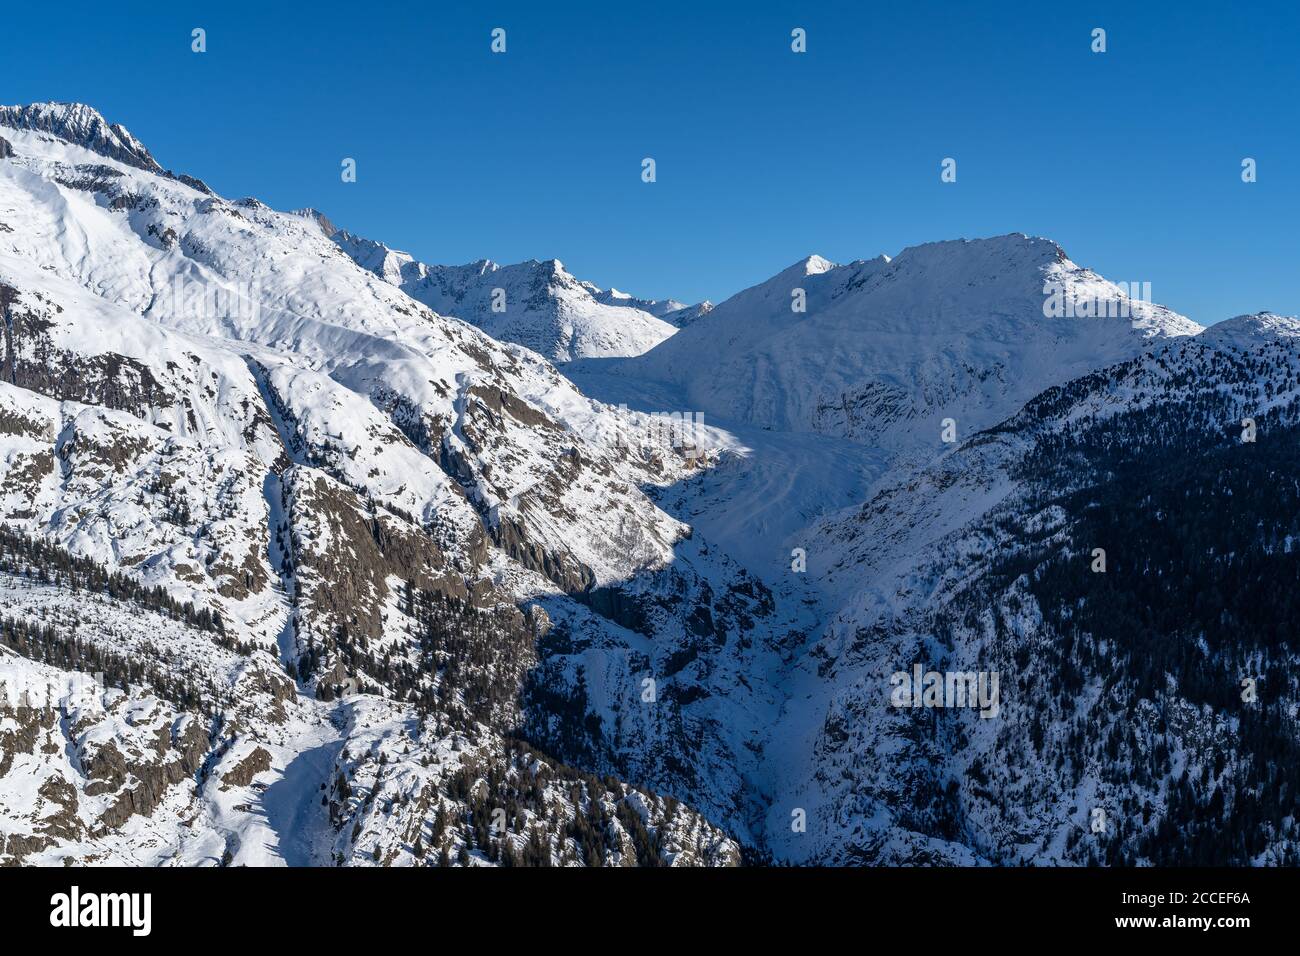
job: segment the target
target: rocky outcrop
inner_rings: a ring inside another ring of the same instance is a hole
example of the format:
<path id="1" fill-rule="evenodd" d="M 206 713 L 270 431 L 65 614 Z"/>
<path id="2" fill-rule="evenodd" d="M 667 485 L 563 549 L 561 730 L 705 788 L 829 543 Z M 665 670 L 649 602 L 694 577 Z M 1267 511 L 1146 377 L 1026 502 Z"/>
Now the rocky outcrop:
<path id="1" fill-rule="evenodd" d="M 147 171 L 159 173 L 164 172 L 144 145 L 137 140 L 121 125 L 107 123 L 103 116 L 92 108 L 82 104 L 62 103 L 44 103 L 27 106 L 0 106 L 0 125 L 48 133 L 107 157 Z"/>
<path id="2" fill-rule="evenodd" d="M 0 319 L 3 323 L 4 351 L 0 361 L 0 379 L 52 398 L 101 405 L 142 415 L 149 407 L 168 407 L 175 401 L 160 384 L 150 368 L 137 360 L 112 352 L 88 356 L 55 347 L 49 334 L 62 311 L 58 306 L 42 300 L 39 294 L 23 296 L 13 287 L 0 282 Z"/>
<path id="3" fill-rule="evenodd" d="M 234 788 L 248 786 L 256 775 L 271 769 L 271 756 L 267 750 L 261 747 L 256 747 L 230 770 L 222 774 L 222 784 L 221 789 L 225 791 Z"/>

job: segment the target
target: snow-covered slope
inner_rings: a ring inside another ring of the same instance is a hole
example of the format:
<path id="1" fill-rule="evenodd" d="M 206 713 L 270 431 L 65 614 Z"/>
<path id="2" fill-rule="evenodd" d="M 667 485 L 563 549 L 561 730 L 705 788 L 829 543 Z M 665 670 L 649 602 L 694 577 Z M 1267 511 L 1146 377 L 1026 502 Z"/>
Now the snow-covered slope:
<path id="1" fill-rule="evenodd" d="M 246 741 L 247 776 L 284 774 L 266 811 L 292 830 L 323 784 L 361 768 L 355 758 L 324 759 L 323 746 L 347 752 L 353 710 L 369 697 L 389 699 L 394 729 L 423 716 L 435 722 L 420 748 L 483 751 L 487 773 L 519 728 L 606 773 L 627 768 L 681 796 L 709 801 L 714 820 L 743 830 L 757 815 L 751 787 L 702 772 L 711 763 L 736 765 L 747 722 L 725 720 L 726 696 L 664 694 L 642 711 L 638 754 L 673 754 L 672 764 L 623 760 L 621 733 L 589 710 L 615 722 L 640 697 L 642 673 L 676 654 L 680 673 L 699 644 L 723 645 L 773 612 L 761 588 L 641 491 L 695 471 L 706 459 L 664 439 L 648 417 L 590 402 L 538 355 L 435 312 L 343 255 L 314 217 L 274 212 L 252 198 L 230 203 L 190 181 L 159 173 L 133 138 L 84 107 L 47 105 L 6 111 L 0 172 L 0 308 L 4 322 L 3 382 L 0 386 L 0 502 L 26 564 L 51 577 L 63 562 L 88 559 L 106 575 L 123 574 L 195 613 L 247 664 L 274 676 L 284 712 L 232 718 L 241 668 L 220 668 L 206 699 L 185 684 L 171 702 L 183 710 L 209 698 L 220 719 L 206 733 L 215 755 Z M 514 851 L 580 862 L 735 862 L 735 845 L 689 810 L 594 781 L 573 812 L 622 819 L 637 848 L 609 843 L 607 831 L 578 840 L 547 823 L 533 845 L 499 831 L 474 837 L 468 795 L 426 788 L 462 786 L 463 778 L 425 776 L 421 814 L 375 835 L 384 859 L 416 859 L 414 834 L 423 828 L 422 846 L 487 863 Z M 312 816 L 310 845 L 294 844 L 293 859 L 362 859 L 372 806 L 339 796 L 326 822 Z M 140 659 L 123 628 L 78 638 L 71 627 L 42 637 L 55 661 L 79 660 L 79 640 L 92 640 L 105 661 Z M 488 773 L 501 801 L 556 759 L 545 755 Z M 178 638 L 171 668 L 182 676 L 201 666 L 210 637 Z M 216 822 L 203 851 L 267 845 L 220 836 L 249 822 Z M 740 727 L 701 746 L 682 735 L 681 722 Z M 158 672 L 118 664 L 129 681 L 160 687 Z M 541 661 L 532 644 L 553 630 L 568 635 Z M 545 662 L 553 672 L 544 694 L 527 676 Z M 89 850 L 55 840 L 53 853 L 78 860 Z M 681 829 L 683 843 L 645 835 L 661 825 Z M 733 681 L 745 673 L 747 660 L 736 654 L 723 668 Z M 73 789 L 94 785 L 71 776 L 77 766 L 55 768 Z M 65 588 L 65 611 L 74 615 L 85 600 Z M 24 856 L 33 844 L 12 843 L 10 855 Z"/>
<path id="2" fill-rule="evenodd" d="M 675 333 L 677 322 L 686 323 L 704 306 L 688 307 L 673 301 L 659 302 L 635 299 L 615 290 L 605 291 L 571 276 L 558 260 L 531 261 L 505 266 L 486 260 L 459 266 L 428 265 L 380 243 L 342 231 L 334 233 L 332 239 L 357 263 L 439 313 L 464 319 L 501 341 L 520 343 L 553 361 L 564 362 L 579 358 L 640 355 Z"/>
<path id="3" fill-rule="evenodd" d="M 813 255 L 763 283 L 738 293 L 652 351 L 633 359 L 578 361 L 564 371 L 587 394 L 634 408 L 674 410 L 696 415 L 734 435 L 745 451 L 722 456 L 720 464 L 665 500 L 674 514 L 693 523 L 763 577 L 785 576 L 792 549 L 805 546 L 804 528 L 817 517 L 870 496 L 878 480 L 925 464 L 960 440 L 1003 419 L 1045 388 L 1149 349 L 1166 339 L 1196 333 L 1201 327 L 1157 305 L 1128 298 L 1125 290 L 1074 264 L 1051 241 L 1014 235 L 982 240 L 939 242 L 840 266 Z"/>
<path id="4" fill-rule="evenodd" d="M 808 571 L 836 607 L 805 659 L 791 673 L 786 782 L 774 798 L 770 832 L 791 858 L 841 862 L 1160 863 L 1199 861 L 1282 864 L 1296 861 L 1298 835 L 1289 820 L 1290 760 L 1265 756 L 1300 748 L 1293 721 L 1300 649 L 1281 624 L 1295 612 L 1282 584 L 1296 575 L 1296 437 L 1300 432 L 1300 320 L 1265 314 L 1238 317 L 1044 392 L 1013 416 L 965 441 L 930 466 L 889 480 L 868 502 L 817 523 L 808 533 Z M 925 670 L 998 672 L 1001 699 L 996 719 L 982 719 L 972 708 L 901 709 L 891 703 L 892 673 Z M 780 808 L 796 800 L 808 810 L 807 836 L 793 835 L 782 823 Z M 1242 688 L 1256 679 L 1269 690 L 1251 699 Z"/>
<path id="5" fill-rule="evenodd" d="M 888 449 L 937 451 L 944 418 L 953 418 L 961 436 L 997 422 L 1043 388 L 1132 355 L 1161 337 L 1194 334 L 1201 327 L 1159 306 L 1126 297 L 1125 291 L 1071 262 L 1055 243 L 1013 235 L 990 239 L 933 243 L 906 249 L 892 260 L 884 257 L 837 266 L 816 255 L 729 299 L 646 355 L 616 364 L 613 370 L 634 379 L 672 383 L 690 407 L 712 416 L 781 431 L 817 431 Z M 1090 303 L 1116 318 L 1045 316 L 1044 304 L 1058 287 L 1063 303 Z"/>

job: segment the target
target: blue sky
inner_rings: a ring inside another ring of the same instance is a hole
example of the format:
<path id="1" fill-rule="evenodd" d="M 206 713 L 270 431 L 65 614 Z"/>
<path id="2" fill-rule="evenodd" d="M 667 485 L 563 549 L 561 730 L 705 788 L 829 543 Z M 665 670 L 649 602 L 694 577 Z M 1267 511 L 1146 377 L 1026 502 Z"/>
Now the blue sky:
<path id="1" fill-rule="evenodd" d="M 115 4 L 10 5 L 0 37 L 0 102 L 86 101 L 142 138 L 164 166 L 199 176 L 229 198 L 254 195 L 278 209 L 316 205 L 343 227 L 440 263 L 558 257 L 577 276 L 645 296 L 719 300 L 813 252 L 844 262 L 926 241 L 1020 231 L 1055 238 L 1074 260 L 1116 280 L 1151 282 L 1154 298 L 1204 323 L 1258 309 L 1300 313 L 1300 186 L 1300 12 L 1284 4 L 752 3 L 324 3 L 297 10 L 271 3 Z M 490 53 L 490 30 L 507 29 L 507 54 Z M 792 28 L 807 29 L 808 53 L 790 52 Z M 940 183 L 940 161 L 958 160 L 957 183 Z M 1107 53 L 1090 52 L 1092 28 L 1107 29 Z M 339 179 L 343 156 L 357 159 L 357 183 Z M 190 52 L 192 28 L 207 30 L 208 52 Z M 1258 162 L 1258 183 L 1241 183 L 1241 160 Z M 641 159 L 656 159 L 658 182 L 641 182 Z"/>

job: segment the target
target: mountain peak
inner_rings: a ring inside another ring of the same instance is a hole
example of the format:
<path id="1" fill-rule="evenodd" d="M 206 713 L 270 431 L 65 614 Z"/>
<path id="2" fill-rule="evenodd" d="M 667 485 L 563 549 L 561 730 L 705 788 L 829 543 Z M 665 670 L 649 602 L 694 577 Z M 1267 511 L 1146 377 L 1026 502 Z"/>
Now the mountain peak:
<path id="1" fill-rule="evenodd" d="M 0 106 L 0 125 L 18 129 L 45 132 L 107 157 L 150 172 L 162 173 L 163 169 L 154 159 L 147 148 L 120 124 L 109 124 L 95 108 L 82 103 L 42 102 L 23 106 Z"/>
<path id="2" fill-rule="evenodd" d="M 1280 315 L 1269 311 L 1236 316 L 1211 326 L 1198 336 L 1197 340 L 1213 347 L 1251 348 L 1269 341 L 1300 338 L 1300 318 Z"/>
<path id="3" fill-rule="evenodd" d="M 803 275 L 816 275 L 824 273 L 836 268 L 836 264 L 817 254 L 812 254 L 795 264 L 792 269 L 799 269 Z"/>
<path id="4" fill-rule="evenodd" d="M 311 206 L 297 210 L 293 210 L 291 214 L 296 215 L 314 222 L 320 229 L 326 238 L 332 238 L 335 234 L 340 232 L 339 228 L 323 213 Z"/>
<path id="5" fill-rule="evenodd" d="M 1201 327 L 1159 305 L 1130 297 L 1123 288 L 1071 262 L 1057 243 L 1019 233 L 983 239 L 958 239 L 908 247 L 892 260 L 885 256 L 834 267 L 818 255 L 802 260 L 771 279 L 736 294 L 710 313 L 646 354 L 622 364 L 619 373 L 676 386 L 690 406 L 714 417 L 777 431 L 815 431 L 905 453 L 922 452 L 929 433 L 917 425 L 962 410 L 963 421 L 988 427 L 1048 386 L 1128 358 L 1148 348 L 1152 340 L 1201 332 Z M 1049 316 L 1048 283 L 1060 283 L 1065 298 L 1093 303 L 1117 321 L 1080 321 Z"/>
<path id="6" fill-rule="evenodd" d="M 955 263 L 981 261 L 1014 264 L 1048 265 L 1069 260 L 1060 244 L 1048 238 L 1031 237 L 1023 233 L 1010 233 L 1004 235 L 985 238 L 944 240 L 907 247 L 892 261 L 899 265 L 923 265 L 935 262 Z"/>
<path id="7" fill-rule="evenodd" d="M 557 258 L 551 258 L 543 260 L 537 261 L 536 265 L 538 269 L 544 276 L 557 278 L 574 278 L 566 270 L 562 261 Z"/>

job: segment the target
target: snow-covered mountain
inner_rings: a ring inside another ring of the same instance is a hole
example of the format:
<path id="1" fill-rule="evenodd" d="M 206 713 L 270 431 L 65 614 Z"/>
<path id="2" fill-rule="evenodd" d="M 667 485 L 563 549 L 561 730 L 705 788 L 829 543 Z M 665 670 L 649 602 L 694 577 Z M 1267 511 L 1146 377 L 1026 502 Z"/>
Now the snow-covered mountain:
<path id="1" fill-rule="evenodd" d="M 614 290 L 602 290 L 569 274 L 559 260 L 533 261 L 503 266 L 486 259 L 460 266 L 428 265 L 376 241 L 358 237 L 345 231 L 333 231 L 330 237 L 358 264 L 439 313 L 467 320 L 498 340 L 519 343 L 557 363 L 580 358 L 632 356 L 643 353 L 673 335 L 679 324 L 687 324 L 708 308 L 708 302 L 692 308 L 671 300 L 661 302 L 637 299 Z M 333 227 L 326 219 L 322 231 Z M 321 222 L 320 217 L 312 211 L 313 221 Z"/>
<path id="2" fill-rule="evenodd" d="M 121 124 L 109 124 L 95 109 L 82 104 L 41 103 L 24 106 L 0 106 L 0 126 L 47 133 L 56 138 L 85 147 L 95 153 L 146 171 L 160 173 L 164 171 L 144 145 L 137 140 Z"/>
<path id="3" fill-rule="evenodd" d="M 634 408 L 677 409 L 723 426 L 752 451 L 737 468 L 734 457 L 699 477 L 687 493 L 673 493 L 673 512 L 695 525 L 760 574 L 780 576 L 810 519 L 861 501 L 891 472 L 923 466 L 955 443 L 1008 417 L 1040 391 L 1095 369 L 1136 355 L 1169 338 L 1195 334 L 1201 326 L 1159 305 L 1128 296 L 1127 290 L 1075 264 L 1050 240 L 1013 236 L 934 243 L 840 266 L 814 255 L 733 296 L 672 338 L 639 358 L 574 362 L 564 372 L 588 394 Z"/>
<path id="4" fill-rule="evenodd" d="M 87 856 L 131 861 L 420 860 L 418 849 L 480 863 L 512 854 L 591 862 L 735 862 L 737 845 L 685 807 L 607 780 L 576 786 L 575 772 L 526 744 L 505 764 L 506 744 L 527 730 L 528 740 L 570 745 L 604 775 L 648 762 L 643 778 L 671 780 L 677 797 L 718 795 L 733 809 L 713 815 L 743 828 L 757 810 L 741 781 L 699 771 L 709 763 L 735 763 L 730 730 L 687 753 L 679 724 L 708 727 L 729 704 L 669 687 L 640 707 L 641 673 L 675 656 L 674 673 L 690 673 L 693 644 L 735 642 L 740 626 L 773 614 L 760 586 L 655 506 L 642 489 L 692 472 L 703 460 L 661 439 L 650 418 L 588 401 L 538 355 L 436 313 L 352 261 L 307 217 L 274 212 L 252 198 L 233 202 L 114 155 L 127 133 L 108 144 L 86 107 L 50 105 L 11 113 L 0 170 L 0 295 L 6 344 L 0 392 L 4 520 L 16 533 L 6 583 L 8 616 L 43 625 L 37 638 L 6 632 L 21 655 L 59 665 L 95 660 L 132 699 L 143 690 L 204 715 L 203 776 L 164 770 L 158 827 L 198 820 L 178 850 L 167 840 L 103 847 L 89 797 L 107 790 L 75 762 L 49 764 L 43 744 L 23 730 L 21 751 L 58 779 L 46 789 L 32 762 L 6 762 L 0 809 L 10 857 L 46 862 Z M 83 559 L 91 576 L 128 575 L 152 596 L 112 604 L 121 621 L 180 606 L 204 623 L 138 643 L 139 628 L 80 629 L 86 603 L 59 569 Z M 397 755 L 418 771 L 382 801 L 391 773 L 360 787 L 368 761 Z M 43 790 L 67 792 L 86 828 L 51 829 Z M 620 719 L 645 723 L 635 761 L 613 749 Z M 130 783 L 155 771 L 128 762 L 113 791 L 126 806 L 144 805 Z M 513 807 L 509 830 L 481 830 L 496 807 Z M 344 779 L 328 812 L 317 808 L 320 786 Z M 720 680 L 736 680 L 747 662 L 738 655 Z M 551 780 L 570 809 L 552 814 Z M 555 649 L 541 660 L 535 642 L 547 634 Z M 679 595 L 670 605 L 654 604 L 658 588 Z M 107 690 L 104 706 L 135 706 Z M 42 674 L 18 663 L 16 681 Z M 252 687 L 279 703 L 262 707 Z M 127 813 L 113 828 L 138 826 Z"/>
<path id="5" fill-rule="evenodd" d="M 833 863 L 1296 863 L 1296 653 L 1290 633 L 1299 531 L 1300 321 L 1263 313 L 1202 328 L 1070 262 L 1053 242 L 1020 236 L 938 243 L 839 267 L 814 256 L 715 307 L 643 300 L 574 280 L 558 262 L 437 267 L 344 232 L 314 209 L 281 213 L 163 169 L 141 142 L 85 105 L 0 107 L 0 862 L 38 864 L 734 865 L 744 858 Z M 893 705 L 891 678 L 912 668 L 1000 674 L 997 712 Z"/>
<path id="6" fill-rule="evenodd" d="M 933 243 L 907 249 L 891 260 L 888 256 L 837 266 L 815 255 L 734 296 L 649 353 L 616 365 L 616 371 L 635 380 L 669 383 L 677 388 L 687 406 L 714 417 L 782 431 L 814 431 L 890 448 L 936 447 L 944 418 L 953 418 L 960 433 L 968 434 L 1000 420 L 1041 389 L 1134 354 L 1155 338 L 1196 333 L 1200 326 L 1160 306 L 1142 300 L 1074 263 L 1052 241 L 1013 235 L 990 239 Z M 1107 317 L 1082 317 L 1085 305 Z M 1048 315 L 1058 298 L 1062 314 Z"/>
<path id="7" fill-rule="evenodd" d="M 680 328 L 690 324 L 712 311 L 713 304 L 707 300 L 693 305 L 689 305 L 674 299 L 658 300 L 641 299 L 615 289 L 601 290 L 588 283 L 583 283 L 597 301 L 604 304 L 634 308 L 662 319 Z"/>
<path id="8" fill-rule="evenodd" d="M 1238 317 L 1044 392 L 1007 420 L 969 438 L 930 466 L 886 482 L 871 499 L 808 529 L 808 568 L 837 608 L 790 683 L 810 690 L 800 710 L 805 734 L 790 745 L 796 760 L 773 806 L 813 794 L 808 839 L 794 839 L 773 821 L 788 856 L 823 861 L 1167 864 L 1208 863 L 1295 865 L 1300 853 L 1289 795 L 1297 785 L 1295 696 L 1300 676 L 1300 650 L 1285 623 L 1292 618 L 1300 492 L 1295 465 L 1300 431 L 1300 320 L 1264 314 Z M 889 676 L 919 662 L 928 670 L 998 672 L 1001 683 L 998 719 L 984 720 L 972 709 L 933 710 L 891 707 Z"/>
<path id="9" fill-rule="evenodd" d="M 1054 244 L 1015 236 L 930 246 L 841 268 L 814 257 L 719 306 L 711 316 L 644 356 L 626 361 L 580 363 L 566 371 L 589 393 L 643 407 L 703 408 L 707 419 L 742 438 L 741 451 L 657 499 L 759 572 L 778 594 L 806 602 L 818 622 L 778 674 L 784 709 L 765 743 L 759 778 L 772 781 L 766 847 L 782 860 L 843 864 L 1295 863 L 1300 848 L 1285 796 L 1297 785 L 1289 756 L 1297 746 L 1293 702 L 1299 676 L 1296 646 L 1287 636 L 1298 508 L 1293 462 L 1300 403 L 1300 321 L 1264 313 L 1201 328 L 1072 264 Z M 894 680 L 918 667 L 941 678 L 999 675 L 999 707 L 987 720 L 972 707 L 896 707 Z M 804 289 L 807 312 L 790 313 L 791 289 Z"/>

